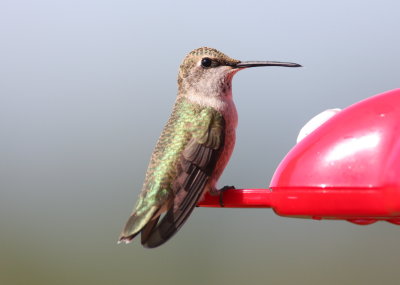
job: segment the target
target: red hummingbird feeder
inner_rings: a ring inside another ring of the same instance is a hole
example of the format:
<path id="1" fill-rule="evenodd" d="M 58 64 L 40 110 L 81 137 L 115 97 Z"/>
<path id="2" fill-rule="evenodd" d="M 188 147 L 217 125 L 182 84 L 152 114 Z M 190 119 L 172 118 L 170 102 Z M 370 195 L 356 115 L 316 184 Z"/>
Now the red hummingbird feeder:
<path id="1" fill-rule="evenodd" d="M 223 201 L 224 207 L 238 208 L 271 208 L 280 216 L 301 218 L 346 220 L 361 225 L 366 225 L 381 220 L 400 225 L 400 88 L 368 98 L 342 110 L 324 123 L 293 147 L 281 162 L 274 174 L 268 189 L 243 189 L 227 190 L 223 195 Z M 199 207 L 221 207 L 218 197 L 206 195 L 204 200 L 199 203 Z"/>

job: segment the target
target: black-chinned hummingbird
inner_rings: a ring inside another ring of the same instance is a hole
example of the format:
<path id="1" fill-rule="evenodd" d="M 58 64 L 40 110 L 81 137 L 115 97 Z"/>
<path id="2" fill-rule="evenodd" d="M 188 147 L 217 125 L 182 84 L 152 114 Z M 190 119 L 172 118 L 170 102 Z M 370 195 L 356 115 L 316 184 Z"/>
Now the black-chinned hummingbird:
<path id="1" fill-rule="evenodd" d="M 133 212 L 129 218 L 120 236 L 119 241 L 129 243 L 137 234 L 141 233 L 141 243 L 146 247 L 151 248 L 156 247 L 166 242 L 180 229 L 191 213 L 198 202 L 206 192 L 218 193 L 216 186 L 219 179 L 231 156 L 235 143 L 235 131 L 238 119 L 235 105 L 233 101 L 231 84 L 233 76 L 240 70 L 251 67 L 268 66 L 301 67 L 295 63 L 268 61 L 241 61 L 233 59 L 213 48 L 203 47 L 191 51 L 185 58 L 180 66 L 178 78 L 178 95 L 171 116 L 165 126 L 152 154 L 141 192 Z"/>

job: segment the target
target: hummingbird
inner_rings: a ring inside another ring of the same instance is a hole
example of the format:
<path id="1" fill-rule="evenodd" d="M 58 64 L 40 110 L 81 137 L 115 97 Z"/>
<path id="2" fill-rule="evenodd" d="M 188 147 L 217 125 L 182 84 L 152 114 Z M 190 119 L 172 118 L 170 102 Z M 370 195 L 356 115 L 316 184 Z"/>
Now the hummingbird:
<path id="1" fill-rule="evenodd" d="M 270 66 L 301 67 L 298 63 L 267 61 L 242 61 L 231 58 L 216 49 L 207 47 L 201 47 L 190 52 L 184 59 L 179 68 L 178 81 L 178 92 L 172 112 L 159 138 L 151 157 L 141 192 L 135 207 L 126 224 L 119 238 L 119 242 L 130 243 L 134 237 L 141 233 L 141 242 L 144 247 L 153 248 L 162 245 L 172 237 L 182 226 L 207 191 L 214 195 L 234 186 L 226 186 L 217 190 L 217 182 L 228 162 L 234 148 L 236 136 L 235 131 L 238 120 L 237 111 L 232 96 L 232 78 L 240 70 L 252 67 Z"/>

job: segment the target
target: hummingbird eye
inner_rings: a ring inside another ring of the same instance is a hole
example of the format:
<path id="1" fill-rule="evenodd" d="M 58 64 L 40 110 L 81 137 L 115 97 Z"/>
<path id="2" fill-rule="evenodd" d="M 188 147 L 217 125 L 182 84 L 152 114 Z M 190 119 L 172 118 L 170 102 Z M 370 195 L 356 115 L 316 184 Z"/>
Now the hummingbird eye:
<path id="1" fill-rule="evenodd" d="M 201 64 L 203 67 L 207 67 L 206 68 L 211 66 L 212 62 L 213 61 L 209 58 L 206 57 L 201 60 Z"/>

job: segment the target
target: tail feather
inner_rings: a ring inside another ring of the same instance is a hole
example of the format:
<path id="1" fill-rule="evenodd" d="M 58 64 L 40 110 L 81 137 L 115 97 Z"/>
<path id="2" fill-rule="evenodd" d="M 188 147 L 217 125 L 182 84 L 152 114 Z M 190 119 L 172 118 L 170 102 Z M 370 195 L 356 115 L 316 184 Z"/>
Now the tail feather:
<path id="1" fill-rule="evenodd" d="M 132 214 L 129 218 L 119 238 L 119 242 L 121 242 L 130 243 L 133 238 L 153 219 L 154 219 L 154 215 L 157 213 L 158 209 L 157 207 L 151 207 L 148 211 L 143 214 L 139 215 L 135 213 Z"/>
<path id="2" fill-rule="evenodd" d="M 192 212 L 201 196 L 202 191 L 191 192 L 184 200 L 180 207 L 175 208 L 173 205 L 168 211 L 159 223 L 152 230 L 144 240 L 142 236 L 142 245 L 148 248 L 154 248 L 159 246 L 163 244 L 169 240 L 180 229 Z M 205 180 L 199 175 L 198 179 L 195 179 L 198 184 L 198 189 L 203 189 L 205 185 Z M 181 189 L 181 191 L 185 191 L 187 195 L 187 193 L 185 190 Z"/>

